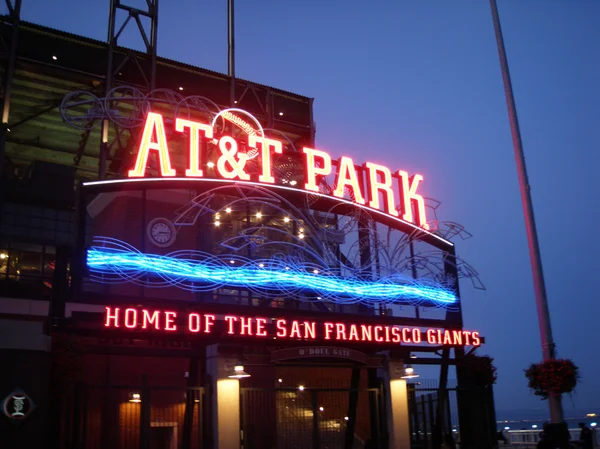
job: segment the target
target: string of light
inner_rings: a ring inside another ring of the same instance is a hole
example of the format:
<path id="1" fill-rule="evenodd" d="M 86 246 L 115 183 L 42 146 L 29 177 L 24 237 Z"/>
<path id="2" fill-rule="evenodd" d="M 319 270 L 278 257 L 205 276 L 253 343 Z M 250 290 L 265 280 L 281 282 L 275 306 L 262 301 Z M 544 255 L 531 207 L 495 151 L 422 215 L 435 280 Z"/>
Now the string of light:
<path id="1" fill-rule="evenodd" d="M 193 250 L 176 251 L 165 255 L 141 253 L 127 243 L 107 237 L 99 237 L 87 253 L 87 264 L 93 278 L 104 283 L 114 283 L 131 282 L 148 287 L 166 287 L 173 286 L 193 292 L 209 291 L 221 288 L 246 288 L 263 296 L 280 297 L 292 296 L 298 299 L 309 296 L 314 299 L 323 299 L 343 304 L 363 303 L 371 305 L 380 304 L 430 305 L 447 308 L 455 306 L 458 300 L 452 291 L 440 285 L 435 285 L 430 282 L 415 281 L 396 274 L 373 280 L 356 277 L 344 277 L 337 275 L 327 268 L 311 263 L 275 258 L 255 260 L 235 255 L 220 256 Z"/>

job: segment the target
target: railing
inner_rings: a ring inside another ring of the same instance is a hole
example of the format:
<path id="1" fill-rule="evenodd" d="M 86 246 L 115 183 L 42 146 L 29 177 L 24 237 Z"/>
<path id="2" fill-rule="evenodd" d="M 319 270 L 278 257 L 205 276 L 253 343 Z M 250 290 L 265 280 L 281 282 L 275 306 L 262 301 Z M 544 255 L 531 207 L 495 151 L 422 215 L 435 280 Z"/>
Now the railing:
<path id="1" fill-rule="evenodd" d="M 520 430 L 513 430 L 505 431 L 504 434 L 509 442 L 504 444 L 505 445 L 517 446 L 523 448 L 534 448 L 540 439 L 542 429 L 538 429 Z M 569 431 L 571 443 L 572 447 L 578 447 L 577 442 L 579 441 L 580 429 L 578 428 L 571 428 Z M 594 448 L 598 447 L 595 429 L 592 432 L 594 444 Z M 503 443 L 500 443 L 500 447 L 502 447 Z"/>

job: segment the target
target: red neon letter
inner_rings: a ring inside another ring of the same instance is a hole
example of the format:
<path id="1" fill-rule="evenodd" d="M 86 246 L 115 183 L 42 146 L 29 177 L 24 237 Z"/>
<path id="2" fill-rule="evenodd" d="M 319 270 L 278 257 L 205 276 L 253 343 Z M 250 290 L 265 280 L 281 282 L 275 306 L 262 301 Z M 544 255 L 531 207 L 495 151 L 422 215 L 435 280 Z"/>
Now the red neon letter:
<path id="1" fill-rule="evenodd" d="M 444 332 L 444 339 L 443 344 L 447 344 L 450 345 L 452 344 L 452 340 L 450 331 L 446 330 Z"/>
<path id="2" fill-rule="evenodd" d="M 383 330 L 382 326 L 374 326 L 375 341 L 380 342 L 384 341 L 382 337 L 379 334 L 380 331 Z"/>
<path id="3" fill-rule="evenodd" d="M 462 338 L 463 334 L 461 331 L 457 331 L 455 330 L 451 333 L 453 333 L 453 344 L 456 345 L 462 345 Z"/>
<path id="4" fill-rule="evenodd" d="M 391 331 L 393 336 L 392 342 L 397 343 L 401 342 L 402 340 L 400 329 L 393 327 Z"/>
<path id="5" fill-rule="evenodd" d="M 419 329 L 413 329 L 412 332 L 412 342 L 415 343 L 421 343 L 422 339 L 421 332 Z"/>
<path id="6" fill-rule="evenodd" d="M 286 337 L 287 335 L 286 320 L 284 319 L 278 319 L 276 322 L 277 331 L 276 336 L 279 337 Z"/>
<path id="7" fill-rule="evenodd" d="M 319 189 L 317 181 L 317 175 L 326 176 L 330 174 L 332 169 L 331 160 L 330 156 L 326 152 L 305 147 L 304 146 L 303 151 L 306 155 L 306 160 L 305 165 L 306 169 L 305 174 L 305 189 L 310 191 L 319 192 Z M 317 167 L 315 158 L 318 157 L 322 160 L 322 167 Z"/>
<path id="8" fill-rule="evenodd" d="M 368 325 L 361 325 L 361 340 L 364 341 L 372 341 L 372 326 Z"/>
<path id="9" fill-rule="evenodd" d="M 333 331 L 334 324 L 332 323 L 324 323 L 325 331 L 325 339 L 331 339 L 331 334 Z"/>
<path id="10" fill-rule="evenodd" d="M 402 218 L 406 221 L 416 224 L 425 229 L 429 229 L 429 225 L 427 224 L 424 200 L 422 196 L 416 193 L 420 182 L 423 180 L 423 175 L 417 174 L 410 178 L 407 172 L 401 170 L 398 171 L 399 179 L 399 184 L 401 207 L 403 214 Z M 416 223 L 413 217 L 413 204 L 416 208 Z"/>
<path id="11" fill-rule="evenodd" d="M 222 154 L 218 159 L 217 164 L 217 168 L 220 174 L 223 178 L 230 179 L 238 178 L 241 180 L 250 180 L 250 175 L 244 171 L 244 168 L 248 159 L 248 154 L 238 153 L 238 146 L 236 141 L 230 136 L 224 136 L 219 139 L 219 148 Z M 227 170 L 226 163 L 231 169 L 232 170 Z"/>
<path id="12" fill-rule="evenodd" d="M 254 335 L 252 334 L 252 330 L 251 328 L 253 319 L 251 318 L 240 317 L 241 323 L 241 335 Z"/>
<path id="13" fill-rule="evenodd" d="M 224 318 L 226 322 L 227 320 L 228 326 L 228 334 L 234 334 L 234 330 L 233 325 L 234 321 L 237 322 L 238 318 L 235 316 L 225 316 Z"/>
<path id="14" fill-rule="evenodd" d="M 176 131 L 180 132 L 184 132 L 185 128 L 190 128 L 189 145 L 189 168 L 185 171 L 186 176 L 193 177 L 203 177 L 203 172 L 200 168 L 200 131 L 202 130 L 206 138 L 211 139 L 213 136 L 213 131 L 212 126 L 188 120 L 177 118 L 176 121 Z"/>
<path id="15" fill-rule="evenodd" d="M 154 311 L 151 316 L 147 309 L 143 309 L 142 312 L 143 313 L 142 328 L 145 329 L 147 328 L 149 324 L 153 324 L 155 329 L 159 330 L 160 329 L 159 322 L 159 311 Z"/>
<path id="16" fill-rule="evenodd" d="M 427 338 L 427 342 L 430 344 L 436 344 L 437 342 L 435 332 L 436 331 L 432 329 L 428 329 L 426 333 Z"/>
<path id="17" fill-rule="evenodd" d="M 148 113 L 134 169 L 128 172 L 128 177 L 144 177 L 150 150 L 154 150 L 158 151 L 158 156 L 160 164 L 161 176 L 167 177 L 176 175 L 175 171 L 171 166 L 164 124 L 162 115 L 150 112 Z M 153 134 L 156 133 L 156 141 L 153 141 Z"/>
<path id="18" fill-rule="evenodd" d="M 138 310 L 129 308 L 125 310 L 125 316 L 124 321 L 125 327 L 130 328 L 135 328 L 137 325 L 137 311 Z"/>
<path id="19" fill-rule="evenodd" d="M 300 327 L 300 326 L 298 321 L 294 320 L 292 323 L 290 334 L 290 338 L 301 338 Z"/>
<path id="20" fill-rule="evenodd" d="M 385 199 L 385 212 L 391 215 L 395 216 L 399 215 L 395 207 L 394 194 L 392 188 L 392 176 L 390 170 L 386 167 L 368 162 L 364 165 L 368 170 L 368 175 L 367 190 L 369 201 L 369 206 L 376 209 L 380 209 L 379 194 L 381 192 Z M 383 179 L 379 181 L 379 173 Z"/>
<path id="21" fill-rule="evenodd" d="M 200 331 L 200 318 L 201 320 L 200 314 L 196 313 L 190 313 L 188 319 L 188 329 L 192 332 L 196 333 Z"/>
<path id="22" fill-rule="evenodd" d="M 402 341 L 405 343 L 410 343 L 411 341 L 410 337 L 408 334 L 410 330 L 411 329 L 406 328 L 402 328 L 402 332 L 401 330 L 402 336 Z"/>
<path id="23" fill-rule="evenodd" d="M 347 339 L 352 340 L 360 341 L 358 334 L 358 329 L 356 325 L 355 324 L 351 324 L 350 327 L 349 338 Z"/>
<path id="24" fill-rule="evenodd" d="M 204 315 L 204 322 L 205 320 L 204 327 L 204 333 L 211 333 L 211 329 L 214 324 L 215 319 L 216 319 L 214 315 Z"/>
<path id="25" fill-rule="evenodd" d="M 344 198 L 344 190 L 346 186 L 349 186 L 352 192 L 351 196 L 353 196 L 355 201 L 360 204 L 366 204 L 362 193 L 355 166 L 351 158 L 347 157 L 341 157 L 338 161 L 337 173 L 335 183 L 336 187 L 333 193 L 333 195 L 340 198 Z"/>
<path id="26" fill-rule="evenodd" d="M 256 335 L 259 336 L 267 336 L 267 331 L 266 333 L 265 327 L 267 320 L 263 318 L 256 318 L 257 326 L 257 330 Z"/>
<path id="27" fill-rule="evenodd" d="M 303 323 L 304 327 L 304 338 L 306 339 L 310 338 L 311 339 L 315 339 L 316 337 L 316 331 L 315 327 L 316 323 L 314 322 L 308 322 L 304 321 Z"/>
<path id="28" fill-rule="evenodd" d="M 472 345 L 475 346 L 480 346 L 481 344 L 481 340 L 479 334 L 479 332 L 472 332 L 472 336 L 473 340 Z"/>
<path id="29" fill-rule="evenodd" d="M 271 173 L 271 148 L 276 153 L 282 154 L 282 143 L 277 140 L 260 137 L 256 135 L 249 135 L 248 140 L 248 146 L 255 149 L 258 143 L 261 147 L 261 158 L 262 172 L 258 179 L 261 182 L 274 184 L 275 180 Z"/>
<path id="30" fill-rule="evenodd" d="M 465 339 L 465 345 L 467 345 L 467 346 L 471 344 L 470 340 L 471 334 L 471 332 L 469 331 L 463 331 Z"/>
<path id="31" fill-rule="evenodd" d="M 175 312 L 165 312 L 165 330 L 170 331 L 176 331 L 177 329 L 176 325 L 174 323 L 177 313 Z"/>
<path id="32" fill-rule="evenodd" d="M 346 333 L 345 324 L 343 323 L 336 323 L 336 340 L 346 340 Z"/>
<path id="33" fill-rule="evenodd" d="M 115 314 L 111 315 L 111 308 L 109 307 L 105 307 L 106 313 L 106 318 L 105 327 L 119 327 L 119 326 L 118 316 L 120 308 L 115 308 L 113 313 Z M 111 319 L 113 322 L 113 326 L 110 325 Z"/>

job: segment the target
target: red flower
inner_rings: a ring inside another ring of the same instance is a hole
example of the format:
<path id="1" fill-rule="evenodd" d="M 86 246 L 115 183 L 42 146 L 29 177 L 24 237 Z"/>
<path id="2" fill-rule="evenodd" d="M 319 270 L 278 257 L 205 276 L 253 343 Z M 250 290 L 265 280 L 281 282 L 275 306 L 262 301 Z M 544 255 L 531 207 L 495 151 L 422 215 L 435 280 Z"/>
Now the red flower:
<path id="1" fill-rule="evenodd" d="M 528 386 L 535 392 L 533 393 L 540 396 L 546 400 L 550 394 L 558 395 L 571 392 L 575 389 L 579 379 L 578 367 L 570 360 L 566 359 L 558 359 L 531 365 L 525 372 L 528 382 Z"/>

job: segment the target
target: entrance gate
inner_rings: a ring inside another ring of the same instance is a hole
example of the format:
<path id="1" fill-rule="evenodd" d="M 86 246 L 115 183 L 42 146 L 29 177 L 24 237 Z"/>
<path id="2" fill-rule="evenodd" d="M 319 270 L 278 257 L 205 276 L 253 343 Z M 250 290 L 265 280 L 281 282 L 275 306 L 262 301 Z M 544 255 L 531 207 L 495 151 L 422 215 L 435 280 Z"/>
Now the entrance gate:
<path id="1" fill-rule="evenodd" d="M 459 436 L 457 431 L 458 417 L 456 387 L 451 387 L 444 390 L 442 398 L 440 389 L 432 382 L 424 381 L 415 383 L 411 383 L 407 385 L 409 413 L 409 421 L 411 437 L 411 449 L 429 449 L 434 447 L 434 436 L 437 428 L 439 431 L 439 435 L 450 434 L 456 443 Z M 438 422 L 438 415 L 443 422 Z M 442 407 L 441 412 L 438 407 Z M 442 400 L 440 405 L 440 397 Z"/>
<path id="2" fill-rule="evenodd" d="M 241 413 L 242 447 L 248 449 L 366 449 L 382 447 L 381 442 L 385 441 L 385 423 L 382 396 L 380 389 L 343 389 L 339 388 L 321 389 L 279 388 L 275 389 L 241 388 Z"/>

